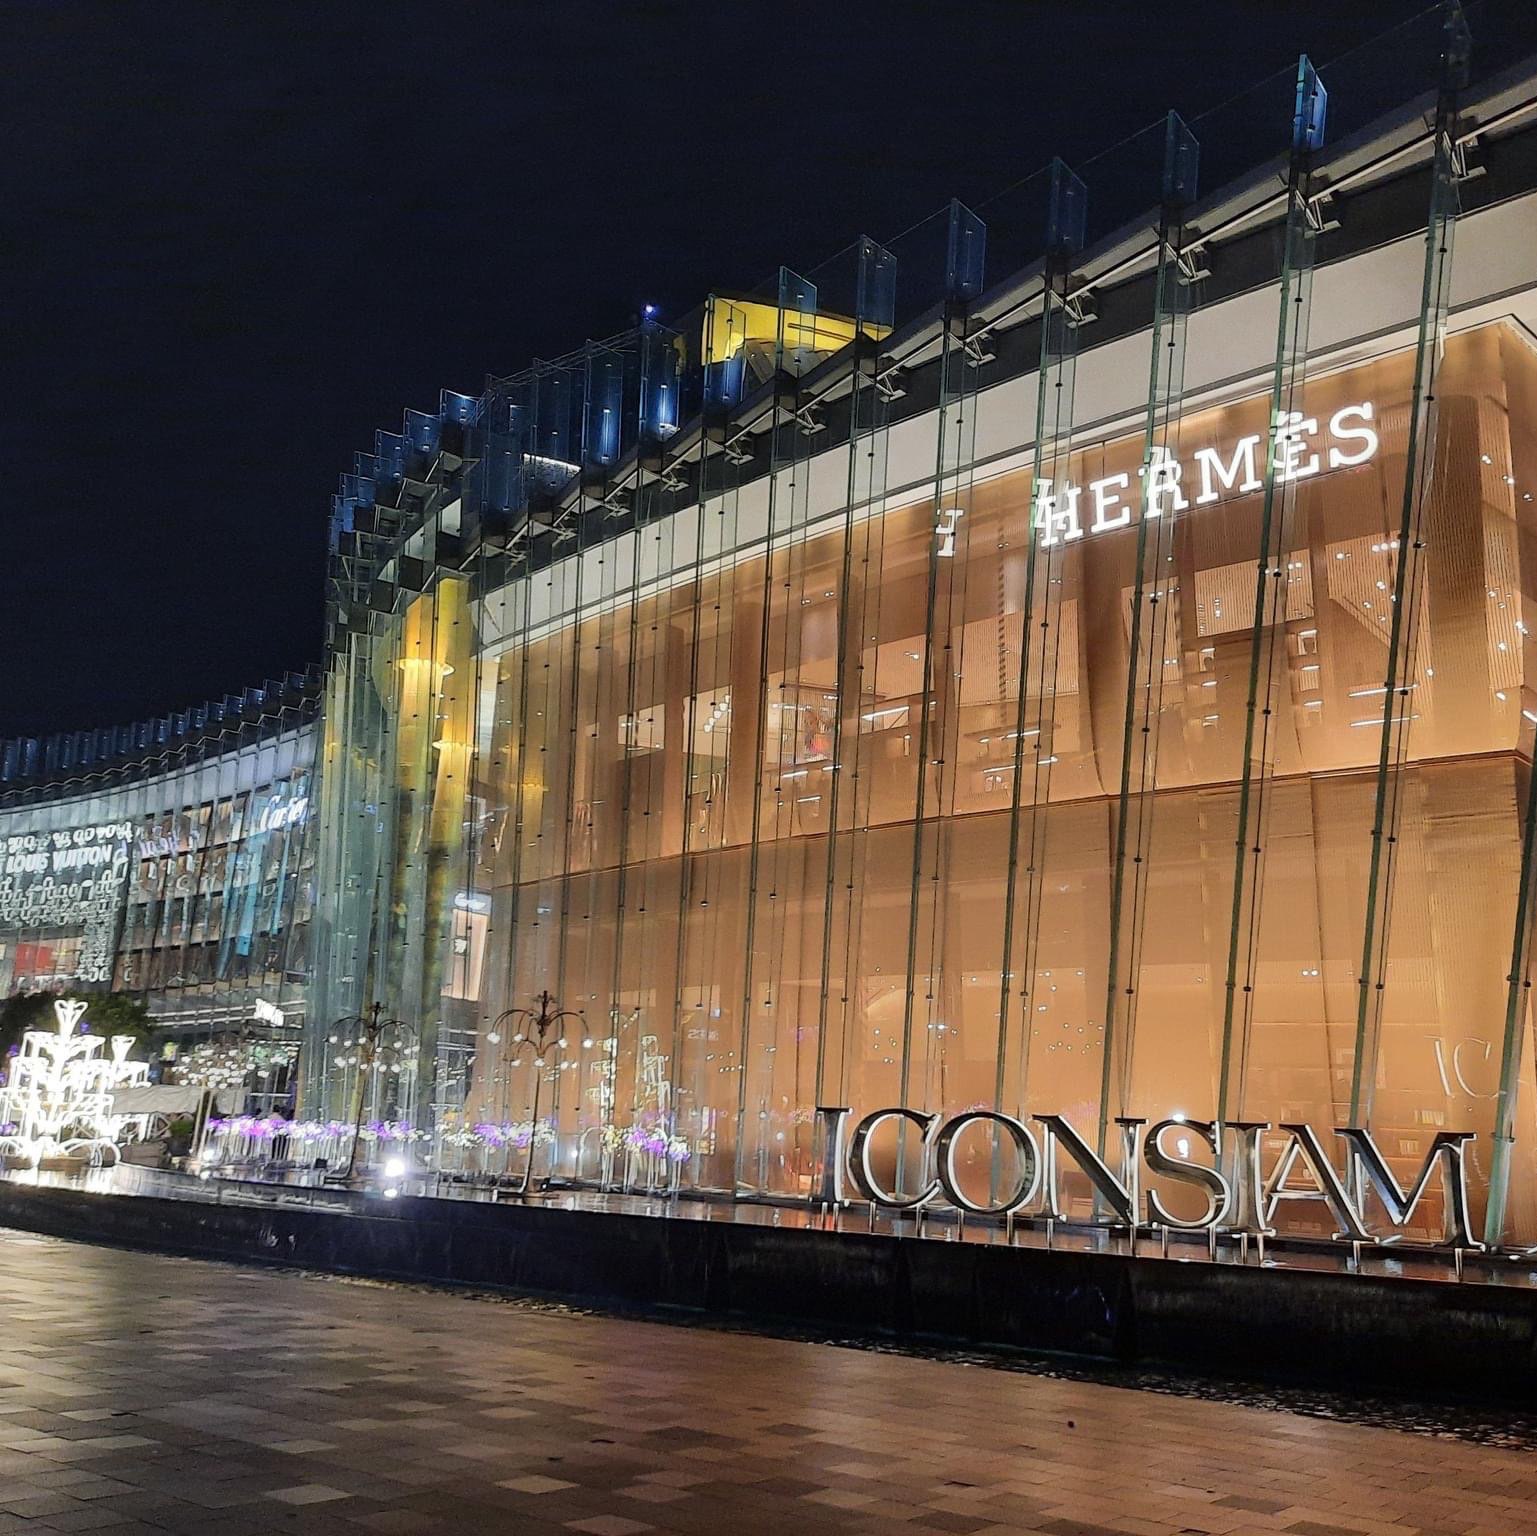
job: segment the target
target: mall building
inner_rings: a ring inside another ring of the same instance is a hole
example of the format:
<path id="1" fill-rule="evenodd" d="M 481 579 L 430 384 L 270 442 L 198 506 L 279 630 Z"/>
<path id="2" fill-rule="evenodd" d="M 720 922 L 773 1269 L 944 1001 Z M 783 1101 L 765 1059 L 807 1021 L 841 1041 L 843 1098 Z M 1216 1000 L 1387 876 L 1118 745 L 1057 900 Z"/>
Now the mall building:
<path id="1" fill-rule="evenodd" d="M 39 992 L 118 992 L 143 996 L 155 1025 L 154 1055 L 186 1078 L 232 1089 L 242 1084 L 259 1104 L 289 1102 L 305 1015 L 315 874 L 311 814 L 320 677 L 301 673 L 176 714 L 124 727 L 0 743 L 0 998 Z"/>
<path id="2" fill-rule="evenodd" d="M 1477 1232 L 1496 1244 L 1537 1244 L 1537 1066 L 1530 995 L 1537 700 L 1537 344 L 1537 64 L 1494 63 L 1433 14 L 1329 69 L 1303 61 L 1202 120 L 1170 117 L 1086 165 L 1053 163 L 976 209 L 954 203 L 892 242 L 861 239 L 825 263 L 630 329 L 439 402 L 359 454 L 333 502 L 321 714 L 98 787 L 50 781 L 0 812 L 4 838 L 123 825 L 125 864 L 109 924 L 6 887 L 0 978 L 113 980 L 146 990 L 167 1019 L 267 1000 L 303 1024 L 300 1113 L 369 1116 L 409 1124 L 436 1166 L 597 1186 L 782 1201 L 825 1197 L 828 1107 L 1059 1119 L 1111 1167 L 1140 1122 L 1174 1122 L 1158 1151 L 1198 1162 L 1234 1126 L 1270 1168 L 1294 1127 L 1363 1127 L 1403 1188 L 1457 1142 Z M 855 1158 L 895 1196 L 923 1187 L 934 1146 L 911 1115 L 875 1126 Z M 943 1151 L 952 1181 L 986 1204 L 1018 1152 L 995 1118 Z M 1437 1235 L 1451 1183 L 1409 1212 L 1408 1237 Z M 1103 1189 L 1064 1172 L 1062 1216 L 1087 1215 Z M 1146 1180 L 1175 1209 L 1194 1187 L 1150 1160 Z M 1277 1223 L 1327 1234 L 1331 1213 L 1304 1203 Z"/>

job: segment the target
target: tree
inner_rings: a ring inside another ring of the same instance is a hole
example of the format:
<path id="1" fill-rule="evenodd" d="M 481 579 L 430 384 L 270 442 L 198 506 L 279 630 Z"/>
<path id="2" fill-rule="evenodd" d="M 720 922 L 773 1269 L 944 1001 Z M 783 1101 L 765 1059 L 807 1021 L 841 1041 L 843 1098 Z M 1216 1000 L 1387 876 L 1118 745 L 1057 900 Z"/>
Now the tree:
<path id="1" fill-rule="evenodd" d="M 10 1056 L 12 1049 L 19 1046 L 22 1035 L 26 1030 L 46 1027 L 51 1013 L 52 996 L 45 994 L 32 993 L 12 995 L 0 1003 L 0 1061 Z"/>

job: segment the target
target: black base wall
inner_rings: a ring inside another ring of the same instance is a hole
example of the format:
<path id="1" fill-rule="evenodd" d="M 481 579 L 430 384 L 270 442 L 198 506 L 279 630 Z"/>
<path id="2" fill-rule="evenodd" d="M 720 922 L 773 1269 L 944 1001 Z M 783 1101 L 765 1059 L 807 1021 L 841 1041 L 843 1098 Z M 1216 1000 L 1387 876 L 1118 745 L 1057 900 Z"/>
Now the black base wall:
<path id="1" fill-rule="evenodd" d="M 58 1236 L 192 1255 L 543 1294 L 619 1309 L 681 1311 L 851 1333 L 1070 1354 L 1264 1380 L 1404 1391 L 1420 1397 L 1463 1396 L 1537 1406 L 1537 1293 L 1527 1287 L 1425 1281 L 967 1243 L 762 1225 L 426 1199 L 359 1202 L 355 1213 L 99 1194 L 0 1181 L 0 1224 Z"/>

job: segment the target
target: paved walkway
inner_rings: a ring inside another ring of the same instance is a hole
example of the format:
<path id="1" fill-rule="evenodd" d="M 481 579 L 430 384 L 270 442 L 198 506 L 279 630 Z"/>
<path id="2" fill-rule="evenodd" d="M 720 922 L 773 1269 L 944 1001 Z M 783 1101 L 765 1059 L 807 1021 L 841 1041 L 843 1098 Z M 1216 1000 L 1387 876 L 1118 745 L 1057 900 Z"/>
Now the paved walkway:
<path id="1" fill-rule="evenodd" d="M 1244 1407 L 899 1356 L 512 1306 L 449 1295 L 110 1251 L 0 1231 L 0 1532 L 213 1533 L 453 1533 L 734 1536 L 1045 1532 L 1057 1536 L 1243 1536 L 1284 1531 L 1300 1536 L 1510 1536 L 1537 1531 L 1537 1455 Z"/>

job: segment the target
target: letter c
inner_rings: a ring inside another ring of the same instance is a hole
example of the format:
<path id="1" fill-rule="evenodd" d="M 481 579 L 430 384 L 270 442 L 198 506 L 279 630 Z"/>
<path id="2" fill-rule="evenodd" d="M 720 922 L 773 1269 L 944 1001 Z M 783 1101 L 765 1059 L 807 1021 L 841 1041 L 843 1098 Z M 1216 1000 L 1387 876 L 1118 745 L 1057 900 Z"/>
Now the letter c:
<path id="1" fill-rule="evenodd" d="M 898 1196 L 881 1188 L 870 1165 L 871 1139 L 875 1130 L 888 1119 L 905 1119 L 917 1126 L 922 1134 L 924 1146 L 924 1171 L 927 1170 L 934 1131 L 939 1123 L 938 1115 L 904 1107 L 878 1109 L 864 1117 L 855 1128 L 851 1144 L 851 1173 L 854 1183 L 864 1197 L 881 1206 L 899 1210 L 916 1210 L 936 1199 L 942 1190 L 938 1178 L 931 1179 L 921 1192 L 911 1197 Z"/>

